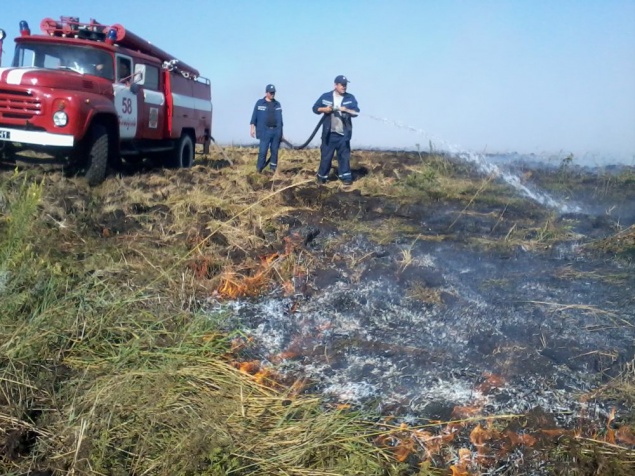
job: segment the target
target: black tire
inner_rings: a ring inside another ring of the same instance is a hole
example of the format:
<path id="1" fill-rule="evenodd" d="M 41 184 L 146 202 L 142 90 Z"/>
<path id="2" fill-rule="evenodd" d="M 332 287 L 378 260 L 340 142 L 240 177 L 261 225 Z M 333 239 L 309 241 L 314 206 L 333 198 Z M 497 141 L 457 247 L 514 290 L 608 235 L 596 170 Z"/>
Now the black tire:
<path id="1" fill-rule="evenodd" d="M 10 163 L 11 164 L 15 164 L 16 161 L 15 156 L 15 151 L 12 143 L 6 142 L 0 144 L 0 162 Z"/>
<path id="2" fill-rule="evenodd" d="M 94 124 L 91 131 L 91 136 L 88 145 L 84 176 L 90 186 L 94 186 L 98 185 L 104 181 L 108 165 L 109 149 L 108 129 L 104 126 L 99 124 Z"/>
<path id="3" fill-rule="evenodd" d="M 193 138 L 188 134 L 183 132 L 183 134 L 177 143 L 173 151 L 166 157 L 165 164 L 167 168 L 188 168 L 192 167 L 194 160 L 194 154 L 195 148 Z"/>

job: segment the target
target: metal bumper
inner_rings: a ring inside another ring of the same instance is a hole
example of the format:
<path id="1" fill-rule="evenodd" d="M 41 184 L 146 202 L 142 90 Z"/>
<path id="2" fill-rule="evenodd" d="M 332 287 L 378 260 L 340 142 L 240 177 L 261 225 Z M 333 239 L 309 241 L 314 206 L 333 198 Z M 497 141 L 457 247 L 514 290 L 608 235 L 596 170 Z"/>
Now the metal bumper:
<path id="1" fill-rule="evenodd" d="M 72 147 L 74 144 L 74 136 L 72 135 L 57 134 L 41 131 L 31 131 L 7 128 L 0 126 L 0 141 L 16 142 L 24 144 L 28 144 L 45 146 L 64 147 Z"/>

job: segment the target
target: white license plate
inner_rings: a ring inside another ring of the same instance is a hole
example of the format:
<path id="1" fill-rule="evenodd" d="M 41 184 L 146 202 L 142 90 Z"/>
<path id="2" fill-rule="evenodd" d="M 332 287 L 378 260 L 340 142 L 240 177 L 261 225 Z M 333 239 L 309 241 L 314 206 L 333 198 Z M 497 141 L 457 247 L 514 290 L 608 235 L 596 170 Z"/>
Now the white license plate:
<path id="1" fill-rule="evenodd" d="M 6 130 L 0 130 L 0 140 L 10 140 L 10 131 Z"/>

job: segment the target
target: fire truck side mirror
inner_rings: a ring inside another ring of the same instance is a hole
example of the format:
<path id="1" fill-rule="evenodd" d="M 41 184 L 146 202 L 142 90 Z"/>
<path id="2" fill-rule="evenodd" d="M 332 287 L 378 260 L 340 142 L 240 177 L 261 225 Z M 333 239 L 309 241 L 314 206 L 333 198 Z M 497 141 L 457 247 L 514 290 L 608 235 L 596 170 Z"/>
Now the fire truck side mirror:
<path id="1" fill-rule="evenodd" d="M 136 95 L 139 91 L 141 86 L 137 83 L 134 83 L 130 85 L 130 91 L 134 94 Z"/>
<path id="2" fill-rule="evenodd" d="M 141 85 L 145 84 L 146 69 L 146 65 L 144 64 L 135 64 L 133 80 L 133 83 Z"/>

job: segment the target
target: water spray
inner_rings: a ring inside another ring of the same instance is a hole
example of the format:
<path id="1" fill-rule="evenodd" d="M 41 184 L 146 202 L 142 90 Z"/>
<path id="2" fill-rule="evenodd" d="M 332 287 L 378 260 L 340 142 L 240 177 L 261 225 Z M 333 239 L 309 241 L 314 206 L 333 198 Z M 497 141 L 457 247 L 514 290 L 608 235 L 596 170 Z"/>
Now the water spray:
<path id="1" fill-rule="evenodd" d="M 500 178 L 517 190 L 524 196 L 533 200 L 545 206 L 557 209 L 563 213 L 580 211 L 579 206 L 570 206 L 559 202 L 546 193 L 532 190 L 525 185 L 521 183 L 521 179 L 516 175 L 503 171 L 495 164 L 486 160 L 483 154 L 465 150 L 456 145 L 450 143 L 430 134 L 423 130 L 415 128 L 404 123 L 367 114 L 362 114 L 367 118 L 410 131 L 428 138 L 431 143 L 439 144 L 451 154 L 466 162 L 474 164 L 480 172 Z"/>
<path id="2" fill-rule="evenodd" d="M 521 183 L 521 179 L 517 175 L 501 170 L 497 165 L 490 162 L 481 154 L 463 149 L 456 145 L 452 144 L 421 129 L 416 128 L 402 122 L 363 113 L 356 113 L 355 117 L 363 117 L 415 133 L 415 134 L 425 136 L 430 142 L 430 144 L 441 145 L 441 150 L 446 150 L 451 154 L 466 162 L 474 164 L 480 172 L 488 175 L 492 175 L 497 178 L 501 178 L 524 196 L 545 206 L 556 209 L 564 213 L 581 211 L 579 206 L 569 206 L 558 201 L 546 193 L 533 190 Z M 295 146 L 288 141 L 283 136 L 282 141 L 295 150 L 304 149 L 312 141 L 324 120 L 325 115 L 323 115 L 307 141 L 299 146 Z"/>

